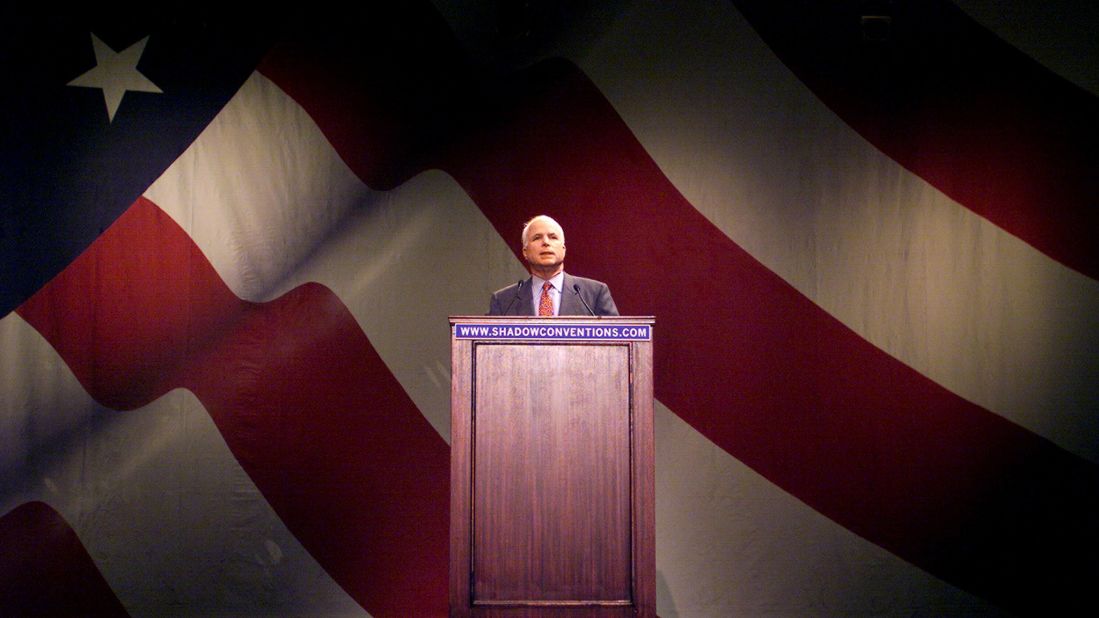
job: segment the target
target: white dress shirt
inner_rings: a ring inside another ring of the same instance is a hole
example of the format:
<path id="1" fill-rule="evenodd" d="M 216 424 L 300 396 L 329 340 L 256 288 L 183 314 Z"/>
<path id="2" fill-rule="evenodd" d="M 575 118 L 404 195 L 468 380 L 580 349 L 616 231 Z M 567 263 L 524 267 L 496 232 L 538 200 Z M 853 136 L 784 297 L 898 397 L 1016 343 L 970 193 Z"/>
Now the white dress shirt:
<path id="1" fill-rule="evenodd" d="M 561 290 L 563 283 L 564 271 L 562 271 L 549 279 L 552 287 L 549 292 L 553 305 L 553 313 L 555 317 L 559 314 L 561 299 Z M 543 285 L 546 280 L 541 278 L 536 275 L 532 275 L 532 281 L 531 290 L 533 306 L 537 316 Z"/>

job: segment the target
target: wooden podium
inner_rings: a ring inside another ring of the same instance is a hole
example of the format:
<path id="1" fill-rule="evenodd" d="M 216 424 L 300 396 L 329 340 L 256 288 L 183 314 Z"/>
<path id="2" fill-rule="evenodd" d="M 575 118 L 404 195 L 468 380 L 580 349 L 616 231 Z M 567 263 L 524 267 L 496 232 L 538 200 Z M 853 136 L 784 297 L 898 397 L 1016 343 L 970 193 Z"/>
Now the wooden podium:
<path id="1" fill-rule="evenodd" d="M 479 317 L 450 317 L 452 337 L 452 408 L 450 558 L 450 612 L 452 616 L 553 616 L 558 617 L 655 616 L 654 485 L 652 354 L 652 317 Z"/>

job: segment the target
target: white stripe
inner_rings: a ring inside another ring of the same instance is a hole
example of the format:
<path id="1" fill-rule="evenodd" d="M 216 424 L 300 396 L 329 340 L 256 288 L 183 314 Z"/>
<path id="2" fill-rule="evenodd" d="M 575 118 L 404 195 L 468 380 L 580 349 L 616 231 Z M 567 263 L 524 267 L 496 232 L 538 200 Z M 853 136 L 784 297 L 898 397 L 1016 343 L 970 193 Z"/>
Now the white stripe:
<path id="1" fill-rule="evenodd" d="M 683 1 L 673 4 L 633 3 L 596 43 L 570 54 L 607 97 L 663 171 L 686 198 L 729 237 L 819 305 L 875 345 L 954 392 L 1090 460 L 1099 462 L 1099 354 L 1099 283 L 1058 264 L 954 202 L 873 148 L 823 105 L 771 52 L 730 2 Z"/>
<path id="2" fill-rule="evenodd" d="M 120 601 L 132 616 L 256 615 L 367 616 L 362 609 L 324 571 L 282 523 L 229 450 L 207 412 L 190 392 L 178 389 L 137 410 L 119 412 L 106 409 L 92 400 L 50 345 L 15 312 L 0 320 L 0 379 L 0 438 L 4 483 L 0 499 L 0 514 L 29 501 L 43 501 L 59 512 L 71 526 Z"/>
<path id="3" fill-rule="evenodd" d="M 254 73 L 200 136 L 144 194 L 163 209 L 195 240 L 229 288 L 241 298 L 259 301 L 269 299 L 274 288 L 355 208 L 368 204 L 375 194 L 365 187 L 336 154 L 311 119 L 270 81 Z"/>
<path id="4" fill-rule="evenodd" d="M 526 273 L 504 242 L 461 188 L 449 176 L 437 171 L 427 172 L 391 192 L 372 191 L 353 175 L 303 110 L 264 76 L 253 75 L 210 126 L 145 194 L 185 229 L 237 296 L 257 301 L 269 300 L 311 280 L 333 289 L 351 311 L 377 351 L 427 419 L 445 439 L 449 440 L 449 315 L 477 315 L 486 313 L 491 292 Z"/>
<path id="5" fill-rule="evenodd" d="M 827 519 L 713 445 L 661 404 L 655 414 L 656 443 L 658 612 L 660 616 L 703 616 L 976 615 L 997 613 L 991 605 L 928 574 Z"/>

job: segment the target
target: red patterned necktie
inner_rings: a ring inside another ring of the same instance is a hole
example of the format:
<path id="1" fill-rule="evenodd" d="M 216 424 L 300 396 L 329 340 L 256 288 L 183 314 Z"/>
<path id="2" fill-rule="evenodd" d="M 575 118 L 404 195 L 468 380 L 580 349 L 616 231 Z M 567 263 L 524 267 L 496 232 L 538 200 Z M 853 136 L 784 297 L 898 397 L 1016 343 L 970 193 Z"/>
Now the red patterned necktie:
<path id="1" fill-rule="evenodd" d="M 543 285 L 539 304 L 538 313 L 539 316 L 554 316 L 553 306 L 553 302 L 550 296 L 549 292 L 553 285 L 547 280 Z"/>

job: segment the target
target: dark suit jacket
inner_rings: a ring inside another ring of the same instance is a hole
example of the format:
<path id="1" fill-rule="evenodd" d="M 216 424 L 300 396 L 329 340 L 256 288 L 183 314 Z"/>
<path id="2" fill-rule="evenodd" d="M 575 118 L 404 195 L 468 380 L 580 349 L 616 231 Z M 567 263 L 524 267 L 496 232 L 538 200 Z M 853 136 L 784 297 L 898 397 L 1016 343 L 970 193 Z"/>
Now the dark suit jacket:
<path id="1" fill-rule="evenodd" d="M 595 280 L 570 275 L 566 272 L 563 279 L 559 315 L 590 315 L 573 286 L 579 286 L 579 293 L 591 308 L 596 316 L 619 316 L 618 311 L 606 284 Z M 531 290 L 532 279 L 529 277 L 520 284 L 513 284 L 494 293 L 491 299 L 488 315 L 493 316 L 511 315 L 516 316 L 536 316 Z"/>

